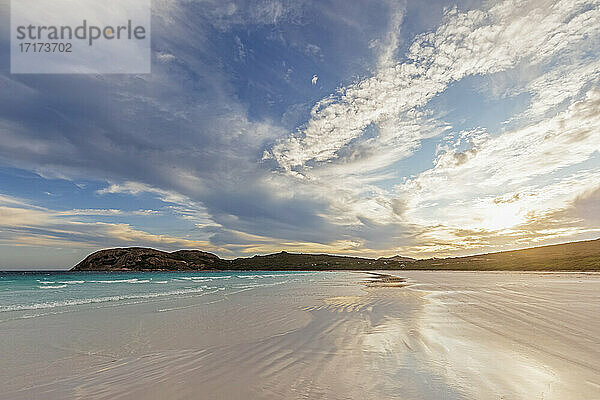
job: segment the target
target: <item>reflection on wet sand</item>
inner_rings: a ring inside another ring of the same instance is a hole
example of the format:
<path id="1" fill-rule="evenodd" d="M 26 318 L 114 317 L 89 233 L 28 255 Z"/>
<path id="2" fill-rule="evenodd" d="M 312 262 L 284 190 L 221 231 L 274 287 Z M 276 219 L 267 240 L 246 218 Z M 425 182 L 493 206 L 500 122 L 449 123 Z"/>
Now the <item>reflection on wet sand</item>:
<path id="1" fill-rule="evenodd" d="M 84 373 L 11 392 L 12 399 L 31 398 L 33 394 L 43 398 L 130 399 L 437 399 L 597 399 L 600 386 L 600 326 L 596 318 L 600 313 L 600 274 L 532 274 L 425 272 L 402 271 L 395 276 L 381 275 L 339 274 L 347 286 L 312 288 L 314 295 L 290 306 L 290 315 L 304 315 L 310 317 L 301 325 L 269 334 L 271 314 L 265 313 L 261 321 L 266 330 L 251 339 L 216 345 L 178 347 L 113 360 Z M 256 307 L 279 307 L 286 295 L 285 288 L 276 288 L 265 303 L 255 303 Z M 244 323 L 257 322 L 253 313 L 251 319 L 236 321 L 239 336 L 244 337 Z M 224 312 L 219 323 L 227 325 L 230 315 Z M 194 313 L 190 308 L 173 312 Z M 209 331 L 213 335 L 219 335 L 219 330 Z"/>

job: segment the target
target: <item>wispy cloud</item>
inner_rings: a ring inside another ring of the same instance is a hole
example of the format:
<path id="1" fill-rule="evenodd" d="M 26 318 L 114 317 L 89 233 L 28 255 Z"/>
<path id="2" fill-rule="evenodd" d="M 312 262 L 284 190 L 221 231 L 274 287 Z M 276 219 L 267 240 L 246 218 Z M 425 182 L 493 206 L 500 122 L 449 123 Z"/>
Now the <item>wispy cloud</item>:
<path id="1" fill-rule="evenodd" d="M 35 206 L 23 201 L 6 196 L 0 196 L 0 244 L 16 246 L 51 246 L 79 248 L 88 248 L 112 246 L 125 246 L 142 245 L 167 249 L 190 248 L 205 248 L 215 251 L 219 249 L 206 241 L 188 239 L 161 234 L 155 234 L 136 229 L 127 224 L 119 223 L 85 222 L 76 218 L 83 216 L 116 216 L 128 214 L 119 210 L 80 210 L 56 211 Z M 151 210 L 140 210 L 136 215 L 152 216 L 155 212 Z"/>
<path id="2" fill-rule="evenodd" d="M 374 76 L 342 89 L 339 94 L 323 99 L 312 109 L 312 118 L 300 134 L 284 139 L 273 147 L 271 153 L 281 167 L 287 170 L 304 167 L 310 161 L 325 162 L 339 157 L 338 151 L 363 134 L 370 124 L 380 124 L 396 117 L 401 113 L 425 106 L 430 99 L 442 91 L 451 83 L 470 75 L 495 73 L 513 67 L 521 62 L 541 63 L 568 46 L 581 42 L 587 37 L 597 35 L 600 29 L 597 22 L 600 17 L 600 11 L 593 1 L 574 4 L 569 1 L 531 4 L 506 1 L 485 10 L 475 10 L 462 14 L 454 8 L 447 11 L 443 24 L 434 32 L 421 35 L 414 41 L 407 56 L 410 61 L 384 69 Z M 528 40 L 514 40 L 517 36 Z"/>

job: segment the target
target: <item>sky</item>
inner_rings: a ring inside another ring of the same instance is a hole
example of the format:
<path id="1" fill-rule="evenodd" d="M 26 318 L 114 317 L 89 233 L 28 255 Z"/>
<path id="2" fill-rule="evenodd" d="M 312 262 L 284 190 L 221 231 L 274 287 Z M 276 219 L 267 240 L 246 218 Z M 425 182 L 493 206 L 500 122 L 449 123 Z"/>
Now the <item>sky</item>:
<path id="1" fill-rule="evenodd" d="M 398 254 L 420 258 L 465 255 L 600 237 L 600 0 L 510 1 L 274 0 L 154 0 L 152 11 L 152 74 L 133 75 L 10 75 L 9 0 L 0 1 L 0 269 L 70 268 L 92 251 L 110 247 L 146 246 L 169 251 L 186 248 L 202 249 L 229 258 L 287 250 L 378 257 Z"/>

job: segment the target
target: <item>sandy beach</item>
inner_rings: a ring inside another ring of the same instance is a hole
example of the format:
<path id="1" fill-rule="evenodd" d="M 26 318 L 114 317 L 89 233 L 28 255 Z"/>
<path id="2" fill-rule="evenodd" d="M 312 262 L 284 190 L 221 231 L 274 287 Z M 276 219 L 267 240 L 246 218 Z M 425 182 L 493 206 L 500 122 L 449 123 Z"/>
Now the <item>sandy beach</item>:
<path id="1" fill-rule="evenodd" d="M 373 276 L 360 273 L 315 273 L 313 278 L 229 294 L 223 298 L 171 297 L 133 304 L 111 304 L 30 318 L 17 318 L 0 322 L 0 349 L 3 353 L 0 386 L 1 399 L 456 399 L 600 399 L 600 274 L 558 273 L 420 272 L 404 271 L 392 274 L 406 278 L 406 282 L 366 283 Z"/>

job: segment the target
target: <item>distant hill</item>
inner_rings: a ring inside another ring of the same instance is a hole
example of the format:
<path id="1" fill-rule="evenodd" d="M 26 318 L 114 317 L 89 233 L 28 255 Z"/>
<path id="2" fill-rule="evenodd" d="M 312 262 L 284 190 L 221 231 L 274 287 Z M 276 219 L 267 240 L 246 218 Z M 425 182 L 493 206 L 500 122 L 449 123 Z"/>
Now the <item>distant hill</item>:
<path id="1" fill-rule="evenodd" d="M 600 271 L 600 239 L 595 240 L 574 242 L 562 244 L 537 247 L 511 251 L 507 251 L 462 257 L 419 260 L 410 265 L 410 269 L 445 270 L 504 270 L 529 271 L 534 270 L 563 271 Z"/>
<path id="2" fill-rule="evenodd" d="M 357 257 L 339 256 L 323 254 L 312 254 L 290 253 L 283 251 L 279 253 L 261 256 L 254 256 L 250 258 L 238 258 L 232 261 L 232 269 L 263 270 L 275 270 L 279 269 L 288 270 L 347 270 L 375 269 L 382 268 L 385 264 L 374 259 Z"/>
<path id="3" fill-rule="evenodd" d="M 416 259 L 409 257 L 408 257 L 397 255 L 390 257 L 381 257 L 377 259 L 380 261 L 393 261 L 406 262 L 410 262 L 417 261 Z"/>
<path id="4" fill-rule="evenodd" d="M 268 255 L 230 260 L 221 259 L 217 255 L 197 250 L 184 250 L 169 252 L 137 247 L 101 250 L 90 255 L 74 267 L 73 271 L 141 271 L 160 270 L 189 271 L 226 269 L 231 270 L 399 270 L 468 270 L 559 271 L 600 271 L 600 239 L 570 243 L 462 257 L 440 258 L 417 260 L 408 257 L 398 256 L 377 259 L 319 254 L 307 254 L 282 252 Z"/>

